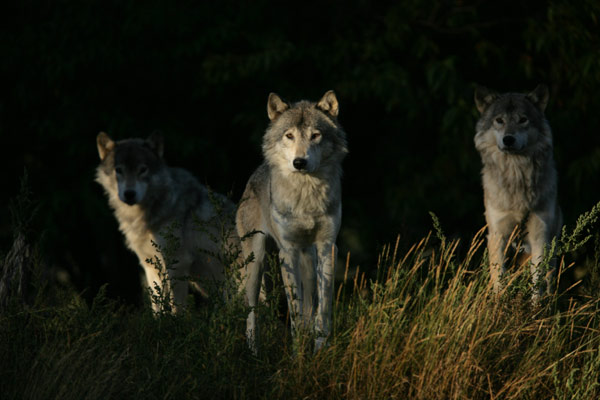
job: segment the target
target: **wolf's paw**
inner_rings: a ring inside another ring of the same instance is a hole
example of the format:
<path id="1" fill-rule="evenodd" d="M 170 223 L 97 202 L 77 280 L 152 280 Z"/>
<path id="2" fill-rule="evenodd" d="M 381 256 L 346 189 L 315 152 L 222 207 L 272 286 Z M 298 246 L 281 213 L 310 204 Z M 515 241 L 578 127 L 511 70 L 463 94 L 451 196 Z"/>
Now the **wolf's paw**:
<path id="1" fill-rule="evenodd" d="M 317 337 L 315 340 L 314 352 L 317 353 L 319 350 L 325 346 L 326 346 L 327 338 L 328 337 Z"/>
<path id="2" fill-rule="evenodd" d="M 247 344 L 249 349 L 255 357 L 258 356 L 258 347 L 256 342 L 256 338 L 255 331 L 247 331 Z"/>
<path id="3" fill-rule="evenodd" d="M 256 315 L 253 309 L 249 314 L 247 321 L 246 337 L 248 346 L 254 356 L 258 355 L 257 337 L 256 320 Z"/>

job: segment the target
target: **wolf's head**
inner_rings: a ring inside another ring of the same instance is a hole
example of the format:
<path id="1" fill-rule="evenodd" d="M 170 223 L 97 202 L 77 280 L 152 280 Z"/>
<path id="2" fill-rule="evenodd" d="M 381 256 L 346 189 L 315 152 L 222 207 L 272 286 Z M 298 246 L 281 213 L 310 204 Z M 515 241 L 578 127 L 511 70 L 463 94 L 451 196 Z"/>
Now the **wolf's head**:
<path id="1" fill-rule="evenodd" d="M 139 204 L 144 200 L 148 187 L 151 183 L 152 178 L 163 165 L 163 138 L 156 132 L 146 139 L 127 139 L 115 142 L 105 132 L 100 132 L 97 137 L 97 146 L 101 162 L 98 168 L 97 181 L 102 184 L 109 193 L 116 191 L 120 200 L 129 205 Z"/>
<path id="2" fill-rule="evenodd" d="M 514 93 L 499 94 L 481 86 L 476 88 L 474 97 L 476 106 L 481 115 L 477 125 L 477 134 L 475 138 L 475 142 L 478 149 L 487 144 L 493 139 L 499 150 L 511 154 L 521 154 L 525 153 L 539 142 L 541 136 L 548 136 L 549 130 L 544 115 L 549 96 L 547 86 L 541 85 L 528 94 Z"/>
<path id="3" fill-rule="evenodd" d="M 283 100 L 275 93 L 271 93 L 268 98 L 267 109 L 268 116 L 271 122 L 263 138 L 263 152 L 266 160 L 273 167 L 289 173 L 314 173 L 325 165 L 338 165 L 348 151 L 345 133 L 337 121 L 337 117 L 339 112 L 338 101 L 334 92 L 330 90 L 317 102 L 301 101 L 291 105 Z"/>

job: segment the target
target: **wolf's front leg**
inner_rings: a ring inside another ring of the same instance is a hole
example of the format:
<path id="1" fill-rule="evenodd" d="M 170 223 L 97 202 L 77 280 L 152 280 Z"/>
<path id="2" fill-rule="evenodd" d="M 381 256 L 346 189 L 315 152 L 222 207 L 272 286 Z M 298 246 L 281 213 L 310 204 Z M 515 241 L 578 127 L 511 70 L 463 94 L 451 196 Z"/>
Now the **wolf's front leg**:
<path id="1" fill-rule="evenodd" d="M 490 270 L 490 276 L 493 288 L 495 294 L 499 294 L 502 288 L 501 276 L 506 272 L 505 261 L 508 241 L 519 221 L 512 212 L 499 209 L 494 207 L 491 202 L 487 201 L 485 203 L 486 208 L 485 213 L 486 220 L 488 227 L 488 251 Z"/>
<path id="2" fill-rule="evenodd" d="M 505 257 L 505 252 L 507 244 L 507 240 L 506 236 L 499 232 L 495 231 L 490 231 L 488 235 L 488 251 L 490 270 L 490 276 L 493 286 L 494 293 L 498 295 L 502 287 L 501 278 L 506 270 L 504 261 Z"/>
<path id="3" fill-rule="evenodd" d="M 251 259 L 245 267 L 245 271 L 243 272 L 241 290 L 245 289 L 246 300 L 250 310 L 247 320 L 246 334 L 248 345 L 252 352 L 256 355 L 258 351 L 256 342 L 257 336 L 257 323 L 256 308 L 258 304 L 263 272 L 262 266 L 265 254 L 265 244 L 266 238 L 263 233 L 257 233 L 242 242 L 242 253 L 245 258 L 252 256 Z"/>
<path id="4" fill-rule="evenodd" d="M 175 270 L 170 271 L 169 276 L 169 281 L 172 289 L 173 297 L 172 295 L 171 309 L 173 313 L 179 313 L 185 309 L 187 296 L 189 291 L 189 277 L 188 277 L 190 268 L 188 263 L 185 265 L 178 263 Z"/>
<path id="5" fill-rule="evenodd" d="M 315 322 L 315 329 L 317 336 L 315 340 L 315 351 L 317 351 L 324 345 L 331 330 L 332 306 L 333 301 L 334 267 L 334 263 L 337 256 L 337 247 L 334 242 L 317 243 L 317 254 L 318 258 L 317 273 L 317 290 L 318 304 Z"/>
<path id="6" fill-rule="evenodd" d="M 304 327 L 310 327 L 314 319 L 317 304 L 318 304 L 316 296 L 316 267 L 318 263 L 316 251 L 316 246 L 311 246 L 302 250 L 299 261 L 300 265 L 300 269 L 301 283 L 303 295 L 303 307 L 302 311 L 303 315 L 303 319 L 302 323 Z"/>
<path id="7" fill-rule="evenodd" d="M 279 253 L 281 261 L 281 270 L 291 321 L 292 331 L 295 335 L 298 324 L 302 322 L 303 303 L 303 293 L 301 285 L 300 266 L 300 249 L 289 245 L 289 243 L 283 243 Z"/>
<path id="8" fill-rule="evenodd" d="M 155 313 L 159 313 L 165 310 L 165 305 L 172 306 L 173 298 L 168 279 L 164 274 L 160 273 L 157 266 L 144 262 L 143 266 L 145 271 L 146 280 L 149 291 L 152 308 Z"/>
<path id="9" fill-rule="evenodd" d="M 549 228 L 552 224 L 545 220 L 546 215 L 532 213 L 527 223 L 527 239 L 531 247 L 531 267 L 532 281 L 534 289 L 531 301 L 535 304 L 539 303 L 539 299 L 544 293 L 549 294 L 553 291 L 553 278 L 555 270 L 555 259 L 551 262 L 547 269 L 542 263 L 544 259 L 545 251 L 549 251 L 549 245 L 552 239 L 549 233 Z"/>

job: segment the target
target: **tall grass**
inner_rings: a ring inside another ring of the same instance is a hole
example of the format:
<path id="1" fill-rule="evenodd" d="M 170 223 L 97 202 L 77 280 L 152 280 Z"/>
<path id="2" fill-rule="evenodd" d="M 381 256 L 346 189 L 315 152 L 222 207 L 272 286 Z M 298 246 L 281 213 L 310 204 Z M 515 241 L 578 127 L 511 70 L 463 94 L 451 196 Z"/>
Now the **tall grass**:
<path id="1" fill-rule="evenodd" d="M 90 306 L 72 292 L 47 288 L 54 296 L 38 295 L 35 305 L 16 304 L 0 315 L 0 379 L 3 399 L 211 398 L 402 399 L 591 399 L 600 397 L 600 310 L 597 298 L 575 293 L 580 282 L 564 283 L 566 275 L 576 265 L 568 261 L 572 251 L 593 236 L 599 205 L 580 219 L 572 231 L 564 230 L 562 239 L 556 243 L 561 283 L 556 295 L 535 306 L 531 304 L 528 268 L 510 268 L 506 281 L 506 291 L 495 297 L 489 282 L 483 229 L 467 244 L 445 238 L 438 222 L 433 233 L 403 251 L 401 241 L 383 248 L 378 260 L 377 274 L 370 277 L 346 263 L 344 281 L 336 285 L 334 328 L 327 347 L 312 355 L 307 337 L 305 346 L 293 344 L 286 319 L 277 311 L 278 296 L 270 297 L 258 312 L 261 319 L 260 354 L 255 358 L 245 345 L 245 320 L 248 310 L 240 299 L 208 302 L 175 316 L 167 314 L 154 315 L 150 310 L 127 309 L 107 299 L 101 291 Z M 53 306 L 48 305 L 44 298 L 55 298 Z M 591 274 L 598 274 L 594 265 Z"/>

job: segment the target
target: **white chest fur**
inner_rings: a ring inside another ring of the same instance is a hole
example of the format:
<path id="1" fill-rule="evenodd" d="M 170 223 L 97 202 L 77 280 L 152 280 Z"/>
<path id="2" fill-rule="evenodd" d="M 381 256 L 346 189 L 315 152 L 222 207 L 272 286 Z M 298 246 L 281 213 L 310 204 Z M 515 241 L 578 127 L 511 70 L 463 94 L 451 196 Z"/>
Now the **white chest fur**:
<path id="1" fill-rule="evenodd" d="M 270 198 L 273 206 L 271 212 L 272 222 L 281 239 L 296 242 L 312 243 L 326 231 L 335 230 L 330 227 L 341 218 L 340 193 L 340 178 L 330 179 L 324 179 L 318 176 L 299 173 L 291 173 L 286 176 L 275 176 L 270 183 Z"/>

